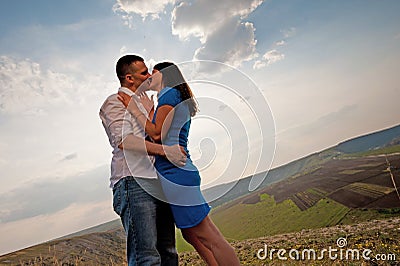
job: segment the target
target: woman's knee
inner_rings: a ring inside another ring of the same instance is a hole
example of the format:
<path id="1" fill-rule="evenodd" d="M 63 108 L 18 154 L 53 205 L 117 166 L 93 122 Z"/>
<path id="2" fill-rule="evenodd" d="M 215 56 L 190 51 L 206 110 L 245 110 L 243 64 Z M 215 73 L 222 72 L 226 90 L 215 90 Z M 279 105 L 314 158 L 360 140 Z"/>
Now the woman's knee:
<path id="1" fill-rule="evenodd" d="M 195 238 L 193 239 L 199 240 L 204 244 L 211 245 L 215 245 L 224 240 L 223 236 L 222 235 L 218 229 L 213 223 L 209 217 L 207 216 L 202 222 L 195 226 L 190 228 L 182 229 L 182 234 L 185 240 L 189 242 L 189 240 Z"/>

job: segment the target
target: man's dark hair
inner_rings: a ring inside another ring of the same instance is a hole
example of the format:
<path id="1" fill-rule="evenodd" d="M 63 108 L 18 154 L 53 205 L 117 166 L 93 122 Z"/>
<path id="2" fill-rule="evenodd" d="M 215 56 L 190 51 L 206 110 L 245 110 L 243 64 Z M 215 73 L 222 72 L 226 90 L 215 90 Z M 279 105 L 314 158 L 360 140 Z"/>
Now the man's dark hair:
<path id="1" fill-rule="evenodd" d="M 130 65 L 134 62 L 139 61 L 144 62 L 144 59 L 141 57 L 137 55 L 125 55 L 119 59 L 116 65 L 116 73 L 119 80 L 122 81 L 125 77 L 125 75 L 130 73 Z"/>

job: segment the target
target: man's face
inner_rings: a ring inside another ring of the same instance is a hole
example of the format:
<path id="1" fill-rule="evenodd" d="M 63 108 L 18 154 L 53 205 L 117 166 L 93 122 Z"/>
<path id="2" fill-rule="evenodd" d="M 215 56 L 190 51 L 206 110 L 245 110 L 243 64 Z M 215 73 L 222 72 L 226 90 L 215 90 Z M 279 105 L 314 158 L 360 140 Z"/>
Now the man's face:
<path id="1" fill-rule="evenodd" d="M 148 78 L 151 76 L 144 62 L 138 61 L 136 61 L 132 63 L 132 65 L 133 73 L 131 74 L 132 78 L 133 85 L 137 88 Z"/>

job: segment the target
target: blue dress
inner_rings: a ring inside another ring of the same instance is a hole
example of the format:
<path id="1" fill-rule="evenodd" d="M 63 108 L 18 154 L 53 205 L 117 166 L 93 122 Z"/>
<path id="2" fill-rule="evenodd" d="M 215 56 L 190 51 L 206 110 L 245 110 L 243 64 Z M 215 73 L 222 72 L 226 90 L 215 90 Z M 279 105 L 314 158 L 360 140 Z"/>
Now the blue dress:
<path id="1" fill-rule="evenodd" d="M 211 208 L 205 200 L 200 189 L 200 183 L 201 179 L 198 170 L 190 158 L 189 152 L 187 148 L 188 137 L 191 121 L 191 117 L 187 103 L 182 101 L 180 93 L 176 88 L 166 87 L 159 92 L 158 99 L 158 105 L 153 118 L 154 124 L 157 114 L 158 108 L 164 105 L 169 105 L 174 107 L 174 116 L 169 130 L 166 137 L 162 140 L 162 144 L 169 146 L 177 144 L 181 145 L 185 150 L 187 154 L 187 160 L 185 166 L 179 167 L 175 165 L 162 156 L 156 156 L 155 165 L 166 199 L 170 204 L 177 228 L 189 228 L 198 225 L 208 214 Z"/>

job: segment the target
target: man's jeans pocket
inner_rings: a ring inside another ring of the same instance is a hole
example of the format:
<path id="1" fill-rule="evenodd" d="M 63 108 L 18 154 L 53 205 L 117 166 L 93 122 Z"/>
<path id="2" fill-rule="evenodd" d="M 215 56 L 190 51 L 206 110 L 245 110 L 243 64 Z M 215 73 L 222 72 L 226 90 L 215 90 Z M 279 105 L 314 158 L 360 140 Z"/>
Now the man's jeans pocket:
<path id="1" fill-rule="evenodd" d="M 122 187 L 123 180 L 119 180 L 121 181 L 117 183 L 113 190 L 113 208 L 116 213 L 120 216 L 121 216 L 122 210 L 122 204 L 121 200 L 122 196 L 121 193 L 124 193 L 124 189 Z"/>

